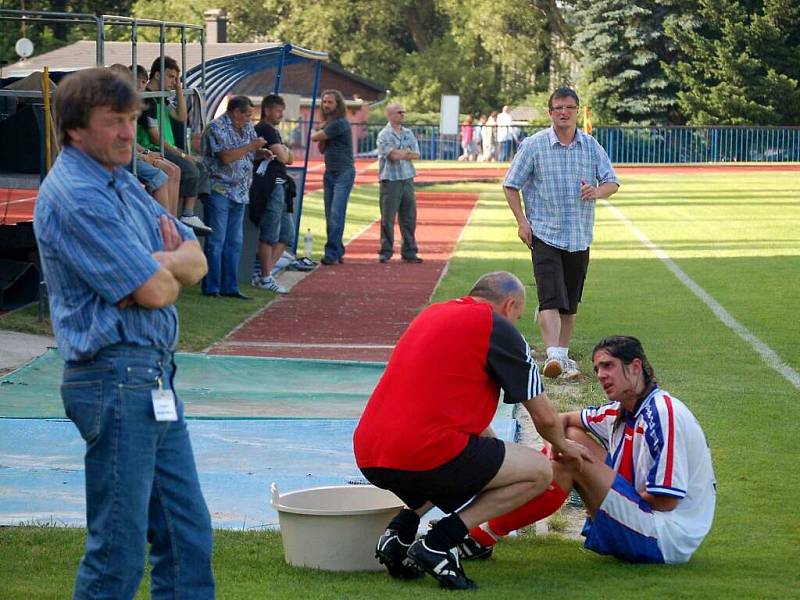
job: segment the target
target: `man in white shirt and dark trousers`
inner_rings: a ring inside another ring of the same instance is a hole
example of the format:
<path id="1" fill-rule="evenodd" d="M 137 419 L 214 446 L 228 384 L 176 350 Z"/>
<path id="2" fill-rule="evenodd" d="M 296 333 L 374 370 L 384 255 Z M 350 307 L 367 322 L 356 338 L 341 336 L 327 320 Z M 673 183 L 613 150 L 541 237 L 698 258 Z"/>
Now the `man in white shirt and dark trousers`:
<path id="1" fill-rule="evenodd" d="M 417 140 L 411 130 L 403 126 L 405 119 L 405 112 L 401 104 L 393 103 L 386 108 L 388 123 L 378 134 L 377 143 L 379 158 L 381 228 L 381 242 L 379 254 L 379 262 L 387 264 L 393 255 L 394 235 L 394 222 L 398 219 L 402 238 L 401 257 L 405 263 L 420 263 L 424 262 L 417 254 L 418 250 L 415 237 L 416 219 L 416 204 L 413 179 L 416 174 L 412 161 L 419 158 L 420 154 Z"/>

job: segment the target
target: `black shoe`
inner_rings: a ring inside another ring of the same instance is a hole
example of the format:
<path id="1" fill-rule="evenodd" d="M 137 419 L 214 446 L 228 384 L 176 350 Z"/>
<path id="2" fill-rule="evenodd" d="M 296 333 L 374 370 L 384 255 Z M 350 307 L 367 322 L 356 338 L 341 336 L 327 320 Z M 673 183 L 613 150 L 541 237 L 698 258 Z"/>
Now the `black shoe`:
<path id="1" fill-rule="evenodd" d="M 486 559 L 490 558 L 493 552 L 493 546 L 484 546 L 468 535 L 457 547 L 460 558 L 466 560 L 473 560 Z"/>
<path id="2" fill-rule="evenodd" d="M 389 256 L 381 255 L 379 257 L 379 262 L 384 264 L 389 262 L 390 258 Z"/>
<path id="3" fill-rule="evenodd" d="M 403 262 L 413 264 L 418 264 L 423 263 L 423 259 L 417 256 L 410 258 L 402 258 Z"/>
<path id="4" fill-rule="evenodd" d="M 333 265 L 338 264 L 339 261 L 337 259 L 326 257 L 328 256 L 323 256 L 320 261 L 323 265 L 329 266 Z"/>
<path id="5" fill-rule="evenodd" d="M 219 298 L 220 296 L 220 294 L 215 292 L 216 293 L 210 293 L 202 292 L 202 295 L 206 297 L 215 298 Z"/>
<path id="6" fill-rule="evenodd" d="M 344 264 L 345 261 L 344 261 L 343 257 L 339 257 L 338 259 L 338 263 L 340 264 Z"/>
<path id="7" fill-rule="evenodd" d="M 433 550 L 426 546 L 423 538 L 413 543 L 408 550 L 408 558 L 438 581 L 443 588 L 448 589 L 465 590 L 478 589 L 477 584 L 466 576 L 461 567 L 457 548 L 452 548 L 447 551 Z"/>
<path id="8" fill-rule="evenodd" d="M 410 544 L 405 544 L 400 541 L 397 530 L 392 529 L 386 529 L 379 539 L 376 548 L 375 556 L 381 564 L 385 565 L 391 577 L 401 579 L 415 579 L 423 576 L 425 574 L 419 568 L 408 559 L 407 552 Z"/>
<path id="9" fill-rule="evenodd" d="M 220 293 L 220 296 L 225 297 L 234 298 L 244 300 L 250 300 L 253 298 L 250 296 L 245 295 L 238 291 L 237 292 L 225 293 Z"/>

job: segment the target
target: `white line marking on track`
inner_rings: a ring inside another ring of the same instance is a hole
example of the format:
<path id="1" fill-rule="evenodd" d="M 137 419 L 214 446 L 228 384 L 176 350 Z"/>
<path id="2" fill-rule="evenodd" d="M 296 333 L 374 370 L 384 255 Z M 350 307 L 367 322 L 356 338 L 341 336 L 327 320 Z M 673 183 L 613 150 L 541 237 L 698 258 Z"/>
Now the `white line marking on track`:
<path id="1" fill-rule="evenodd" d="M 32 196 L 24 198 L 11 200 L 0 200 L 0 206 L 7 206 L 25 203 L 32 202 L 36 200 L 37 196 Z"/>
<path id="2" fill-rule="evenodd" d="M 229 341 L 231 340 L 218 343 L 219 346 L 235 346 L 257 348 L 307 348 L 336 349 L 393 349 L 395 345 L 373 344 L 349 344 L 319 343 L 263 342 Z"/>
<path id="3" fill-rule="evenodd" d="M 602 204 L 607 207 L 618 220 L 625 224 L 642 243 L 646 247 L 658 258 L 663 262 L 667 269 L 697 297 L 728 327 L 753 347 L 753 348 L 769 366 L 781 375 L 798 390 L 800 390 L 800 374 L 786 363 L 780 356 L 733 317 L 726 309 L 688 275 L 671 259 L 667 253 L 648 238 L 617 208 L 607 200 L 601 200 Z"/>

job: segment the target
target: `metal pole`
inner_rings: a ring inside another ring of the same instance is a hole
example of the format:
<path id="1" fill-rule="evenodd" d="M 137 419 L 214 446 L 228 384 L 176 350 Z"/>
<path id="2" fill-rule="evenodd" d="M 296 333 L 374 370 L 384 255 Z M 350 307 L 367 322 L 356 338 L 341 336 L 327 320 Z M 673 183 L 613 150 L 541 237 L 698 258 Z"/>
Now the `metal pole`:
<path id="1" fill-rule="evenodd" d="M 104 66 L 104 19 L 102 15 L 95 17 L 97 30 L 96 35 L 96 66 Z"/>
<path id="2" fill-rule="evenodd" d="M 159 100 L 160 111 L 158 120 L 159 122 L 160 153 L 162 157 L 165 156 L 164 137 L 164 127 L 170 124 L 166 117 L 166 98 L 162 95 Z M 161 21 L 160 28 L 160 93 L 165 91 L 164 83 L 165 79 L 165 24 Z"/>
<path id="3" fill-rule="evenodd" d="M 284 64 L 285 56 L 288 50 L 291 46 L 287 44 L 281 48 L 281 52 L 277 69 L 275 82 L 273 94 L 278 94 L 280 93 L 282 73 Z"/>
<path id="4" fill-rule="evenodd" d="M 51 113 L 50 109 L 49 78 L 49 69 L 46 65 L 43 70 L 42 82 L 43 88 L 44 114 L 44 129 L 45 151 L 45 173 L 48 173 L 51 167 L 51 150 L 50 123 Z"/>
<path id="5" fill-rule="evenodd" d="M 138 91 L 138 21 L 134 20 L 131 27 L 131 43 L 132 55 L 131 72 L 133 87 Z M 133 144 L 133 172 L 134 176 L 138 176 L 138 164 L 137 141 L 136 137 L 134 137 Z"/>
<path id="6" fill-rule="evenodd" d="M 316 107 L 316 101 L 319 89 L 319 83 L 321 72 L 321 61 L 317 61 L 312 95 L 312 99 L 308 124 L 308 130 L 306 138 L 306 146 L 300 187 L 298 195 L 297 210 L 297 218 L 295 222 L 295 237 L 293 250 L 296 254 L 299 237 L 300 219 L 302 215 L 302 210 L 305 187 L 311 143 L 312 128 L 314 120 L 314 115 Z"/>

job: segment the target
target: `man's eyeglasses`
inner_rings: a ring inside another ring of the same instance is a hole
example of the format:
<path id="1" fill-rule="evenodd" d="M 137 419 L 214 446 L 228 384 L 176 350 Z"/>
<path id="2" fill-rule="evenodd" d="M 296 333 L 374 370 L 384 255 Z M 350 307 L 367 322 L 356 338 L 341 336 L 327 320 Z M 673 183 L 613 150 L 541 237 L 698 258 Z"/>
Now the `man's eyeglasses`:
<path id="1" fill-rule="evenodd" d="M 555 106 L 550 109 L 551 112 L 563 112 L 565 111 L 570 112 L 575 110 L 579 107 L 576 105 L 569 105 L 565 106 Z"/>
<path id="2" fill-rule="evenodd" d="M 405 114 L 406 111 L 402 110 L 399 110 L 394 112 L 397 114 Z"/>

